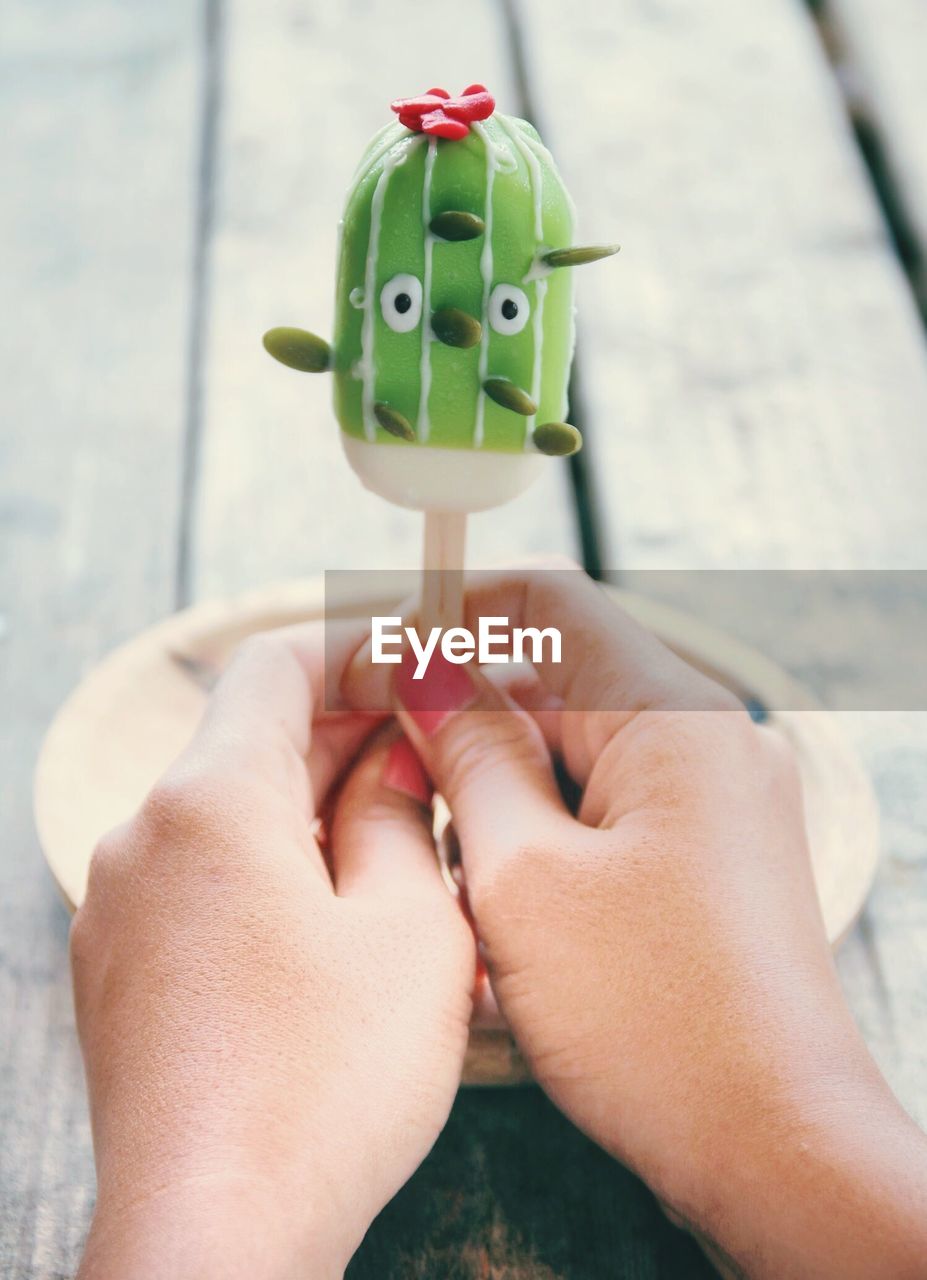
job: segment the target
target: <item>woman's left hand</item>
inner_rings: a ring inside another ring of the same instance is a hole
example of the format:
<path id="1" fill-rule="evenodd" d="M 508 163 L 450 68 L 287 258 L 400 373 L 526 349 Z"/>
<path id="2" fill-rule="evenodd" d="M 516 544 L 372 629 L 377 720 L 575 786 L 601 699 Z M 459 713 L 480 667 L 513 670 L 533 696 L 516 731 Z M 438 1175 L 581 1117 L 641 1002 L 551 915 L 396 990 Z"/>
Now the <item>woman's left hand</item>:
<path id="1" fill-rule="evenodd" d="M 470 1013 L 476 953 L 471 932 L 442 880 L 435 856 L 425 775 L 404 738 L 367 717 L 316 713 L 323 679 L 321 630 L 309 625 L 247 641 L 218 686 L 196 737 L 129 823 L 104 839 L 93 859 L 87 896 L 73 923 L 72 952 L 77 1015 L 90 1097 L 100 1194 L 80 1277 L 275 1277 L 340 1275 L 372 1219 L 424 1159 L 446 1120 L 459 1081 Z M 325 853 L 317 837 L 317 816 L 328 805 Z M 358 750 L 364 752 L 338 794 L 334 788 Z"/>

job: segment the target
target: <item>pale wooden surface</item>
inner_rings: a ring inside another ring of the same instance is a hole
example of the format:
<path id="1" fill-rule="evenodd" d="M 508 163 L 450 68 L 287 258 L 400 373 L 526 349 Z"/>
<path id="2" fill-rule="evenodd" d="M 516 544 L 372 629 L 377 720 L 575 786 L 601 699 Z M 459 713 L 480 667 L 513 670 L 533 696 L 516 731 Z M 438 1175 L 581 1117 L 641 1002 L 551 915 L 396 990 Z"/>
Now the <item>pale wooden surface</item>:
<path id="1" fill-rule="evenodd" d="M 186 390 L 200 57 L 196 8 L 183 0 L 125 3 L 120 0 L 86 0 L 80 5 L 4 0 L 0 17 L 0 245 L 0 389 L 0 815 L 0 1275 L 20 1280 L 71 1275 L 93 1201 L 90 1142 L 71 1008 L 66 919 L 40 860 L 29 811 L 32 768 L 43 726 L 74 682 L 107 648 L 172 607 Z"/>
<path id="2" fill-rule="evenodd" d="M 484 76 L 516 111 L 524 77 L 579 200 L 584 233 L 624 243 L 616 263 L 581 274 L 581 388 L 597 474 L 599 529 L 611 565 L 924 565 L 927 360 L 907 285 L 891 253 L 830 67 L 804 10 L 791 0 L 628 1 L 614 17 L 607 5 L 533 0 L 520 65 L 489 0 L 471 5 L 448 50 L 446 14 L 436 6 L 234 0 L 4 1 L 0 15 L 0 244 L 3 417 L 0 439 L 0 807 L 0 1275 L 47 1280 L 72 1274 L 92 1201 L 92 1167 L 66 975 L 66 915 L 39 857 L 29 815 L 29 779 L 40 734 L 62 696 L 105 651 L 185 599 L 330 565 L 410 563 L 412 522 L 366 501 L 333 448 L 326 379 L 301 379 L 262 360 L 248 333 L 288 319 L 325 330 L 330 302 L 332 219 L 347 171 L 390 96 L 447 77 L 451 89 Z M 696 1253 L 663 1223 L 646 1193 L 526 1090 L 515 1107 L 508 1096 L 463 1099 L 432 1159 L 370 1234 L 357 1275 L 516 1278 L 707 1275 Z M 908 1108 L 927 1121 L 927 766 L 922 715 L 853 717 L 881 794 L 885 858 L 870 908 L 839 958 L 845 986 L 869 1041 Z M 546 499 L 473 521 L 478 557 L 573 545 L 564 470 L 553 471 Z M 344 93 L 315 180 L 309 170 L 313 85 Z M 893 136 L 918 138 L 921 121 L 905 105 L 882 116 Z M 869 11 L 886 27 L 898 5 L 878 2 Z M 407 47 L 387 25 L 400 10 Z"/>
<path id="3" fill-rule="evenodd" d="M 922 331 L 886 238 L 813 25 L 801 6 L 780 0 L 716 0 L 693 6 L 682 0 L 628 0 L 617 23 L 604 16 L 584 21 L 557 0 L 531 0 L 527 51 L 538 112 L 579 206 L 583 238 L 619 238 L 625 246 L 614 268 L 577 272 L 583 390 L 594 425 L 591 451 L 598 479 L 607 558 L 632 567 L 864 568 L 923 567 L 927 556 L 927 507 L 915 477 L 927 476 L 927 368 Z"/>

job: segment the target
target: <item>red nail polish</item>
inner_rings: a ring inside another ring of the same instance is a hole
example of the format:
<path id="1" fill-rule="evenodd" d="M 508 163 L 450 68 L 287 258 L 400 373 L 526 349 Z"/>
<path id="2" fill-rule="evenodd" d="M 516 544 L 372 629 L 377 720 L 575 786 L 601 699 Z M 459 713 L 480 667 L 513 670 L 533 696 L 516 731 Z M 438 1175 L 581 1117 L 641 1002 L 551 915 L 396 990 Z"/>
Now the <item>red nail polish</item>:
<path id="1" fill-rule="evenodd" d="M 426 806 L 430 805 L 433 794 L 433 788 L 425 770 L 410 741 L 404 736 L 393 743 L 389 750 L 382 777 L 382 784 L 390 789 L 409 796 Z"/>
<path id="2" fill-rule="evenodd" d="M 434 652 L 420 680 L 413 677 L 419 662 L 413 652 L 407 649 L 403 654 L 402 662 L 396 674 L 394 687 L 397 696 L 425 737 L 432 736 L 449 717 L 471 703 L 476 698 L 476 688 L 466 666 L 449 662 L 439 649 Z"/>

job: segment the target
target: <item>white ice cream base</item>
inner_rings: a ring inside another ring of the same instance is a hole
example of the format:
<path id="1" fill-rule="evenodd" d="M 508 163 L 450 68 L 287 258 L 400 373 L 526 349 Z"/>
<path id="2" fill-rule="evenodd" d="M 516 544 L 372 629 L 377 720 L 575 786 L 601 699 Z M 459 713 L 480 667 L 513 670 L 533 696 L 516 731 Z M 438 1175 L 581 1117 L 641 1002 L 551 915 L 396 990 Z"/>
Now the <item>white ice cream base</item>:
<path id="1" fill-rule="evenodd" d="M 538 475 L 545 462 L 545 455 L 536 452 L 508 453 L 485 449 L 458 449 L 426 445 L 406 446 L 369 442 L 343 432 L 341 438 L 348 461 L 366 488 L 394 504 L 417 511 L 480 512 L 504 504 L 525 491 Z"/>

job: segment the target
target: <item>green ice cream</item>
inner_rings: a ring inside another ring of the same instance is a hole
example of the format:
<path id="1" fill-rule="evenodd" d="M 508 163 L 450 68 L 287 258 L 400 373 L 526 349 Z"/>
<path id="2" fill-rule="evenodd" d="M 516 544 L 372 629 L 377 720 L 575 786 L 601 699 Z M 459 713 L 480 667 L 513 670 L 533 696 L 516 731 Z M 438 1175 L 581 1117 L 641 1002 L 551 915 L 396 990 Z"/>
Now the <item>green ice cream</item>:
<path id="1" fill-rule="evenodd" d="M 572 272 L 550 268 L 540 255 L 572 241 L 572 205 L 551 156 L 530 124 L 498 113 L 458 140 L 430 137 L 391 123 L 373 142 L 364 157 L 346 201 L 337 278 L 334 360 L 336 412 L 344 432 L 372 441 L 516 452 L 530 446 L 535 425 L 563 418 L 574 338 Z M 477 339 L 473 346 L 449 345 L 435 335 L 448 311 L 471 318 Z M 376 417 L 375 405 L 385 404 L 413 428 L 411 441 L 385 430 Z M 485 388 L 486 381 L 503 397 L 508 385 L 524 394 L 518 411 L 497 402 Z M 471 238 L 453 240 L 458 228 Z"/>
<path id="2" fill-rule="evenodd" d="M 301 329 L 277 328 L 264 335 L 265 346 L 278 360 L 298 370 L 333 372 L 335 408 L 348 458 L 366 484 L 391 500 L 427 509 L 430 486 L 441 503 L 481 510 L 519 492 L 534 474 L 512 455 L 568 455 L 582 446 L 579 431 L 563 421 L 574 342 L 572 267 L 609 255 L 617 248 L 573 246 L 573 206 L 552 158 L 530 123 L 495 112 L 494 100 L 482 86 L 473 85 L 456 99 L 441 90 L 392 104 L 400 119 L 385 126 L 369 143 L 348 193 L 341 226 L 333 344 Z M 446 459 L 458 459 L 460 481 L 470 495 L 456 494 Z"/>

